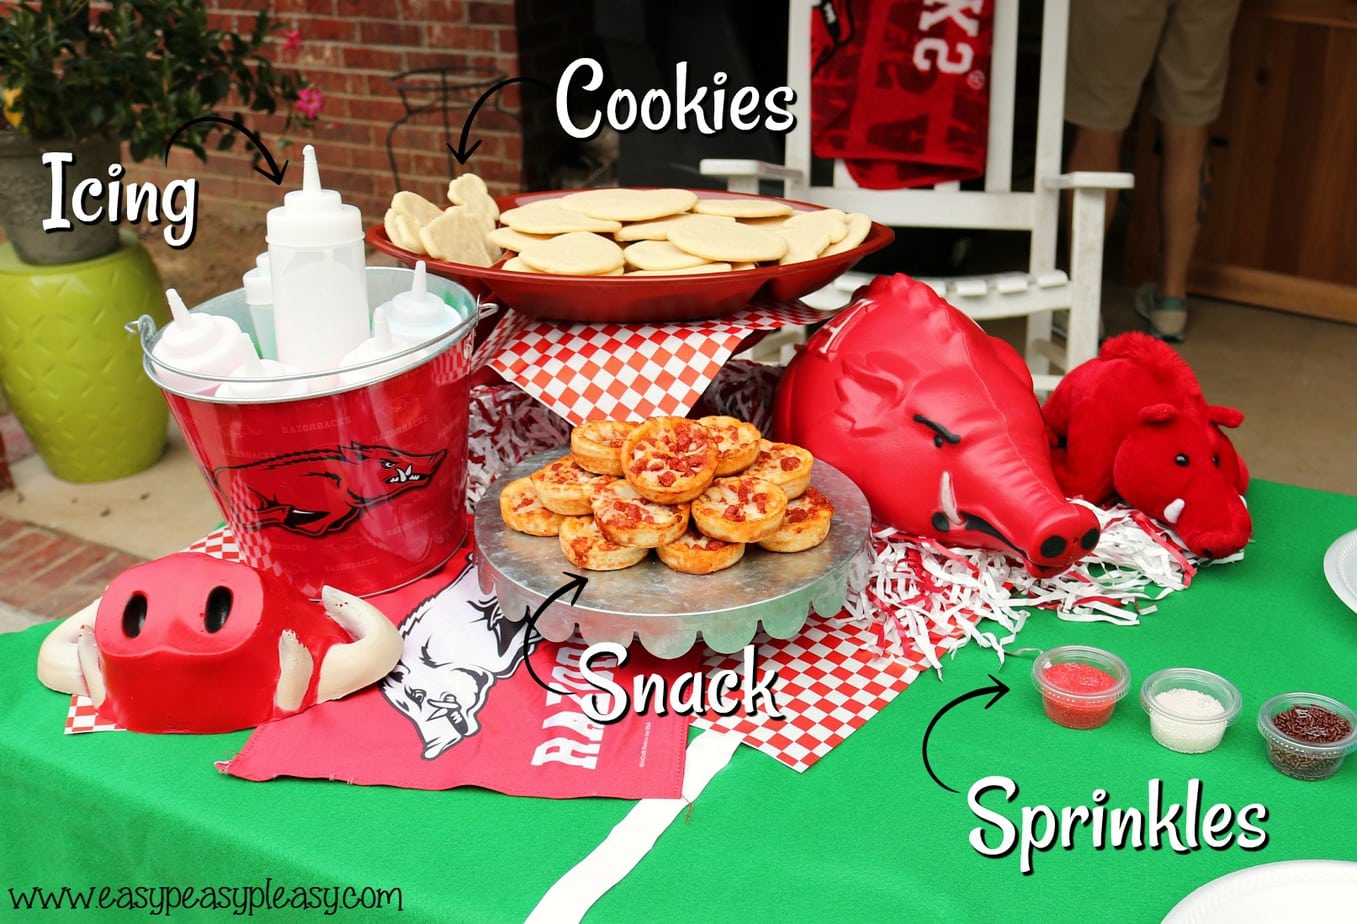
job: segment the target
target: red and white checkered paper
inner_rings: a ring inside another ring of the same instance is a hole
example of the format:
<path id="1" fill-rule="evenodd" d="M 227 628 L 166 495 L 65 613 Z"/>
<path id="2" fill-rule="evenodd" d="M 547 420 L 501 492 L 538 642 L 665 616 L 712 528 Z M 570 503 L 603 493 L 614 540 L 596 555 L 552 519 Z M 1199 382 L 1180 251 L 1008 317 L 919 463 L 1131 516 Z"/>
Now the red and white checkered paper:
<path id="1" fill-rule="evenodd" d="M 824 314 L 797 302 L 755 304 L 724 318 L 673 324 L 569 324 L 536 321 L 509 310 L 478 354 L 502 375 L 574 425 L 598 417 L 641 420 L 660 415 L 686 416 L 728 359 L 746 338 L 755 332 L 823 321 Z"/>
<path id="2" fill-rule="evenodd" d="M 779 677 L 773 688 L 777 705 L 786 718 L 776 718 L 761 709 L 748 716 L 742 710 L 725 717 L 695 717 L 695 726 L 739 734 L 744 742 L 802 773 L 874 716 L 929 667 L 927 659 L 917 651 L 890 657 L 880 657 L 876 627 L 813 615 L 801 632 L 789 640 L 773 639 L 762 633 L 756 637 L 757 651 L 756 670 L 775 670 Z M 741 655 L 709 654 L 704 669 L 741 669 Z M 963 644 L 965 637 L 959 632 L 935 639 L 934 657 Z"/>
<path id="3" fill-rule="evenodd" d="M 90 732 L 123 730 L 116 723 L 99 717 L 91 700 L 81 694 L 72 694 L 64 729 L 66 734 L 78 734 Z M 184 551 L 205 553 L 229 561 L 242 561 L 235 539 L 227 527 L 222 527 L 188 546 Z"/>

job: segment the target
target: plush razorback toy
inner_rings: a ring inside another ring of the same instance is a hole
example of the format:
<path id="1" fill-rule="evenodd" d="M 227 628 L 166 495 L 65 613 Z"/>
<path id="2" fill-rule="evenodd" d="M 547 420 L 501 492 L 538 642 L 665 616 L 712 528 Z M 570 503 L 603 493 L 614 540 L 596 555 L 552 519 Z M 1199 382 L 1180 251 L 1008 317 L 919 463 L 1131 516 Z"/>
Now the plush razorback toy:
<path id="1" fill-rule="evenodd" d="M 178 553 L 125 570 L 110 583 L 101 600 L 63 622 L 45 639 L 38 656 L 37 675 L 45 685 L 60 692 L 89 695 L 99 714 L 130 730 L 149 732 L 217 733 L 252 727 L 370 685 L 385 676 L 401 657 L 402 642 L 395 626 L 370 603 L 327 586 L 322 592 L 323 609 L 281 579 L 248 566 L 199 553 Z"/>
<path id="2" fill-rule="evenodd" d="M 1005 342 L 986 334 L 974 321 L 939 297 L 930 286 L 899 275 L 878 278 L 857 293 L 853 304 L 816 333 L 786 369 L 775 399 L 774 436 L 800 445 L 849 476 L 863 490 L 877 519 L 914 535 L 934 537 L 949 545 L 994 549 L 1020 559 L 1034 577 L 1049 577 L 1062 571 L 1095 547 L 1101 533 L 1094 512 L 1065 498 L 1054 478 L 1045 430 L 1030 373 L 1017 352 Z"/>
<path id="3" fill-rule="evenodd" d="M 1251 536 L 1251 519 L 1243 496 L 1248 484 L 1247 468 L 1221 427 L 1238 427 L 1244 416 L 1236 409 L 1208 404 L 1189 365 L 1168 345 L 1146 334 L 1135 332 L 1114 336 L 1104 344 L 1098 357 L 1079 366 L 1064 377 L 1042 408 L 1052 439 L 1054 470 L 1066 493 L 1099 504 L 1118 497 L 1127 504 L 1170 524 L 1191 551 L 1206 558 L 1221 558 L 1242 549 Z"/>

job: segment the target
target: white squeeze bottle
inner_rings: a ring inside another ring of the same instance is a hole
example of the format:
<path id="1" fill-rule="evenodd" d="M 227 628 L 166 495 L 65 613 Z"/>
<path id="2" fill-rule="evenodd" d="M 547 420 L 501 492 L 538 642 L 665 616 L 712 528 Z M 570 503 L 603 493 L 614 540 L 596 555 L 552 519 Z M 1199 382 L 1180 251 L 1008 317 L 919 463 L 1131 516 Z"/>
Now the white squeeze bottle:
<path id="1" fill-rule="evenodd" d="M 345 356 L 338 376 L 342 385 L 349 387 L 380 379 L 416 364 L 427 355 L 427 351 L 420 350 L 400 359 L 374 365 L 366 365 L 402 352 L 408 348 L 407 344 L 395 341 L 392 337 L 385 314 L 379 310 L 374 316 L 374 334 Z"/>
<path id="2" fill-rule="evenodd" d="M 344 356 L 370 335 L 365 256 L 361 213 L 357 207 L 342 203 L 339 192 L 322 188 L 312 144 L 303 148 L 304 170 L 302 189 L 286 193 L 283 204 L 267 213 L 267 237 L 278 360 L 309 372 L 334 371 Z"/>
<path id="3" fill-rule="evenodd" d="M 242 332 L 241 336 L 244 341 L 242 363 L 230 373 L 217 389 L 215 398 L 237 402 L 246 402 L 303 397 L 309 392 L 306 380 L 270 381 L 275 378 L 300 374 L 298 369 L 275 360 L 262 359 L 255 354 L 253 344 L 248 335 Z"/>
<path id="4" fill-rule="evenodd" d="M 269 269 L 269 257 L 266 252 L 257 256 L 256 266 L 243 274 L 242 283 L 246 303 L 249 309 L 254 328 L 260 356 L 265 359 L 275 359 L 277 355 L 274 328 L 272 284 Z"/>
<path id="5" fill-rule="evenodd" d="M 190 378 L 156 367 L 156 376 L 163 385 L 173 390 L 190 393 L 205 393 L 216 388 L 220 377 L 227 375 L 244 361 L 246 353 L 254 354 L 253 346 L 238 324 L 229 317 L 189 311 L 176 289 L 170 287 L 165 293 L 174 319 L 164 328 L 152 351 L 153 358 L 169 367 L 210 378 Z"/>
<path id="6" fill-rule="evenodd" d="M 423 260 L 416 262 L 410 291 L 396 293 L 392 300 L 379 306 L 374 314 L 374 319 L 379 316 L 384 317 L 393 341 L 405 348 L 421 344 L 450 331 L 459 323 L 460 318 L 456 311 L 437 296 L 427 291 L 426 266 Z"/>

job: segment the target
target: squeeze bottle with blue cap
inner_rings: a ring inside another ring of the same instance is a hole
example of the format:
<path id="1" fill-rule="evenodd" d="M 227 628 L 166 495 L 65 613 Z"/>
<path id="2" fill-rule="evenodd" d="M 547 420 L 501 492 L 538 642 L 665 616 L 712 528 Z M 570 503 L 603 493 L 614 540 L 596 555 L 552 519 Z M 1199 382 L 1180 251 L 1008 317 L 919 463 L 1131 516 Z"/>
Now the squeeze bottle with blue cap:
<path id="1" fill-rule="evenodd" d="M 304 170 L 302 189 L 286 193 L 283 205 L 268 211 L 266 223 L 274 315 L 274 329 L 278 360 L 311 373 L 336 369 L 345 355 L 369 336 L 370 326 L 367 295 L 365 253 L 361 213 L 356 206 L 343 204 L 338 191 L 322 188 L 312 144 L 303 148 Z"/>
<path id="2" fill-rule="evenodd" d="M 379 315 L 385 318 L 392 340 L 403 348 L 421 344 L 451 331 L 461 320 L 456 310 L 427 289 L 426 268 L 425 261 L 416 262 L 410 291 L 397 293 L 390 301 L 380 305 L 374 314 L 374 319 Z"/>

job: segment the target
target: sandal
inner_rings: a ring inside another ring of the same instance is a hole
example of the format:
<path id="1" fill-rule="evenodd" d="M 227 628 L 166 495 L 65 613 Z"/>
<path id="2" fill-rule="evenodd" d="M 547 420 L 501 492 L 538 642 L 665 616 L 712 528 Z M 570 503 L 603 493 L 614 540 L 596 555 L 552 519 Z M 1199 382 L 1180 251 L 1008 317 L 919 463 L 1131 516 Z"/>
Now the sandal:
<path id="1" fill-rule="evenodd" d="M 1135 300 L 1135 311 L 1139 316 L 1147 321 L 1152 335 L 1161 340 L 1175 342 L 1184 342 L 1187 323 L 1187 302 L 1185 298 L 1177 297 L 1161 297 L 1156 294 L 1153 284 L 1146 284 L 1137 290 Z"/>

